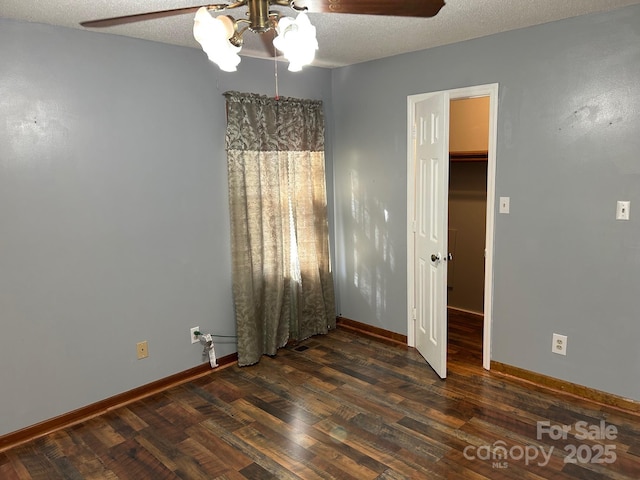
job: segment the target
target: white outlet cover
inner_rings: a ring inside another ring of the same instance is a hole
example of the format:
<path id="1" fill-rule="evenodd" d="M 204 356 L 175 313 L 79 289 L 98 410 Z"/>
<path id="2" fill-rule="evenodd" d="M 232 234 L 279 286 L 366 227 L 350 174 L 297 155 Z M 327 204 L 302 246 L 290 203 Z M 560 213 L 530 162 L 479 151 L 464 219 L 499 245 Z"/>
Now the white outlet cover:
<path id="1" fill-rule="evenodd" d="M 555 333 L 554 333 L 552 342 L 552 352 L 561 355 L 566 356 L 567 348 L 567 336 Z"/>
<path id="2" fill-rule="evenodd" d="M 198 326 L 194 327 L 193 326 L 190 330 L 190 338 L 191 344 L 199 343 L 199 339 L 194 335 L 194 332 L 199 331 L 200 331 L 200 327 Z"/>

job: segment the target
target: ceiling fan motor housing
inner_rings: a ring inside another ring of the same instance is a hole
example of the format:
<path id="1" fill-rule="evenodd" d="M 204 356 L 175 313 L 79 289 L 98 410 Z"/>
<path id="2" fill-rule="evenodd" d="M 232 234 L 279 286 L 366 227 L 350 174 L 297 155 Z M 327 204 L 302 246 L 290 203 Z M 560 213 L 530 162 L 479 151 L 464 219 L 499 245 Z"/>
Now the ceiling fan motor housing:
<path id="1" fill-rule="evenodd" d="M 269 6 L 268 0 L 248 0 L 249 14 L 250 24 L 249 29 L 254 32 L 259 33 L 263 33 L 273 28 L 273 23 L 270 19 Z"/>

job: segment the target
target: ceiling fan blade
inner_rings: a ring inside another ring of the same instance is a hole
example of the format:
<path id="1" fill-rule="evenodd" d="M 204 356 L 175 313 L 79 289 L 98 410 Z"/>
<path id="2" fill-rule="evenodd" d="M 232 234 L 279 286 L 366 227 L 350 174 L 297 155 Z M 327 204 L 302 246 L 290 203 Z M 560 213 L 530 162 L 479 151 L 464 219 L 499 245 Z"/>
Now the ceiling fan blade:
<path id="1" fill-rule="evenodd" d="M 405 0 L 401 1 L 395 0 L 294 0 L 296 7 L 302 8 L 306 7 L 308 12 L 329 13 L 363 14 L 372 15 L 398 16 L 419 17 L 434 17 L 446 3 L 442 0 Z"/>
<path id="2" fill-rule="evenodd" d="M 195 13 L 201 6 L 222 10 L 228 5 L 199 5 L 199 6 L 180 8 L 137 14 L 115 17 L 90 21 L 81 22 L 80 25 L 84 27 L 98 28 L 107 27 L 155 19 L 191 13 Z"/>

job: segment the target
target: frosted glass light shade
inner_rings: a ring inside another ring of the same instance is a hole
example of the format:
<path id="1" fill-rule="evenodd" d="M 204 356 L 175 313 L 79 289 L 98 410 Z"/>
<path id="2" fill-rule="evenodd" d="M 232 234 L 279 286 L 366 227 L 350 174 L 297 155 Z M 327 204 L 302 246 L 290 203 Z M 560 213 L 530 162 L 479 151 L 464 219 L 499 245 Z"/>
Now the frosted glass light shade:
<path id="1" fill-rule="evenodd" d="M 276 29 L 278 35 L 273 42 L 274 46 L 283 53 L 284 57 L 290 62 L 289 70 L 294 72 L 301 70 L 303 66 L 311 63 L 315 57 L 315 52 L 318 48 L 316 36 L 316 30 L 305 13 L 300 13 L 296 19 L 289 17 L 285 17 L 279 20 Z"/>
<path id="2" fill-rule="evenodd" d="M 234 25 L 232 20 L 228 17 L 223 15 L 215 17 L 211 16 L 206 7 L 201 7 L 196 13 L 194 20 L 194 27 L 193 29 L 194 37 L 200 44 L 210 60 L 217 64 L 221 70 L 229 72 L 236 71 L 236 67 L 240 62 L 239 52 L 241 47 L 232 45 L 229 40 L 234 33 Z"/>

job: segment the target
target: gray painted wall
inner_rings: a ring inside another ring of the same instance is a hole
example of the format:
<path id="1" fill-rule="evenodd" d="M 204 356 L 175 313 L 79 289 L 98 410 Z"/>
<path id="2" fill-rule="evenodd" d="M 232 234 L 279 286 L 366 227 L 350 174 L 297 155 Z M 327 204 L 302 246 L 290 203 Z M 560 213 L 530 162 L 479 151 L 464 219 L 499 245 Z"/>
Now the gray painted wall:
<path id="1" fill-rule="evenodd" d="M 633 6 L 617 11 L 580 17 L 340 69 L 333 70 L 334 160 L 338 310 L 343 316 L 401 333 L 407 333 L 406 281 L 406 107 L 408 95 L 498 82 L 499 96 L 496 196 L 511 196 L 511 215 L 496 215 L 492 360 L 498 361 L 634 399 L 640 400 L 640 214 L 640 135 L 640 6 Z M 568 355 L 564 357 L 550 353 L 553 332 L 568 335 Z M 623 223 L 614 219 L 616 200 L 631 200 L 631 220 Z"/>
<path id="2" fill-rule="evenodd" d="M 234 330 L 230 283 L 223 91 L 231 90 L 273 94 L 273 63 L 244 58 L 237 74 L 222 74 L 197 50 L 94 33 L 0 20 L 0 357 L 0 436 L 200 364 L 200 349 L 187 343 L 188 328 L 198 324 L 205 330 L 226 333 Z M 336 70 L 310 69 L 292 76 L 280 68 L 280 95 L 325 99 L 330 210 L 339 314 L 400 333 L 406 333 L 406 95 L 495 82 L 500 82 L 497 196 L 511 196 L 511 215 L 496 217 L 493 360 L 640 400 L 640 325 L 637 319 L 640 308 L 640 227 L 633 205 L 639 205 L 640 61 L 640 6 L 609 13 L 587 16 Z M 550 354 L 552 332 L 569 335 L 567 358 Z M 613 221 L 616 199 L 632 200 L 631 222 Z M 150 358 L 135 360 L 135 342 L 148 339 Z M 219 356 L 235 352 L 235 344 L 217 344 Z"/>
<path id="3" fill-rule="evenodd" d="M 236 74 L 222 74 L 201 51 L 126 38 L 0 19 L 0 334 L 0 436 L 201 364 L 201 347 L 189 343 L 189 327 L 199 325 L 202 330 L 222 334 L 235 334 L 231 289 L 228 205 L 224 145 L 225 109 L 222 91 L 234 90 L 273 94 L 273 62 L 244 58 Z M 279 74 L 281 95 L 323 99 L 330 105 L 330 70 L 309 68 L 300 74 L 289 74 L 283 65 Z M 143 339 L 149 342 L 149 358 L 137 361 L 135 344 Z M 215 345 L 219 357 L 235 352 L 235 344 L 221 341 Z"/>

